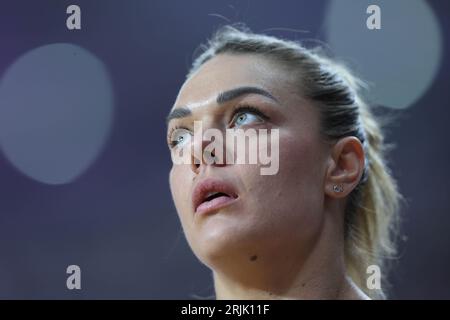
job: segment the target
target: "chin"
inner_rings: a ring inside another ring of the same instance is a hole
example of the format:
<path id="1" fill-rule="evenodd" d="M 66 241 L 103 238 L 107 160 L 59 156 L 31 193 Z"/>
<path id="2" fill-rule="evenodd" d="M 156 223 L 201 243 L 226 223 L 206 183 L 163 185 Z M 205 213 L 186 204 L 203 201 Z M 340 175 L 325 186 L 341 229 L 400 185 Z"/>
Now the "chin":
<path id="1" fill-rule="evenodd" d="M 248 255 L 252 248 L 256 248 L 258 241 L 253 240 L 249 235 L 249 233 L 232 225 L 227 225 L 222 221 L 220 222 L 210 223 L 206 226 L 192 239 L 195 244 L 191 242 L 191 246 L 196 255 L 201 261 L 210 266 L 223 263 L 225 260 L 230 261 Z"/>

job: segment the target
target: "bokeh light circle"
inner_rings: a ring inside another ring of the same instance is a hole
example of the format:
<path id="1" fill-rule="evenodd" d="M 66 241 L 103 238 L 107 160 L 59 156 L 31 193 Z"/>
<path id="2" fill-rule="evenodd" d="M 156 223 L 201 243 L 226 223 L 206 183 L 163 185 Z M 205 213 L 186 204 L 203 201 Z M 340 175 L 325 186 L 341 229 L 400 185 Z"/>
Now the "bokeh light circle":
<path id="1" fill-rule="evenodd" d="M 336 0 L 329 3 L 325 17 L 327 40 L 334 54 L 356 67 L 356 71 L 372 86 L 368 97 L 375 103 L 393 108 L 406 108 L 414 104 L 430 87 L 438 71 L 442 55 L 442 35 L 438 20 L 430 7 L 424 0 L 357 0 Z M 380 8 L 381 18 L 381 29 L 370 30 L 366 24 L 366 20 L 372 14 L 366 12 L 367 8 L 374 4 Z"/>
<path id="2" fill-rule="evenodd" d="M 88 169 L 98 156 L 106 141 L 111 129 L 113 118 L 113 93 L 111 81 L 104 64 L 93 54 L 79 46 L 67 43 L 55 43 L 36 48 L 19 57 L 5 72 L 0 81 L 0 146 L 3 153 L 13 166 L 28 177 L 47 184 L 62 184 L 71 182 Z"/>

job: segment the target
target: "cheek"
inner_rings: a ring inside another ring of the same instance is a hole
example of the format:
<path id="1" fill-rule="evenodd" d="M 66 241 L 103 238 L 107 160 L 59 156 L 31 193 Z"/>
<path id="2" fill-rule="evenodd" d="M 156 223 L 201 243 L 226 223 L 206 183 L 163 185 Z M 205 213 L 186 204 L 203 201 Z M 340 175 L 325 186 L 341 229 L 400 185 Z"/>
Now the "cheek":
<path id="1" fill-rule="evenodd" d="M 285 196 L 281 195 L 285 204 L 284 206 L 287 211 L 290 207 L 293 213 L 301 220 L 302 224 L 310 227 L 320 224 L 322 217 L 323 205 L 323 199 L 324 195 L 323 190 L 322 157 L 319 145 L 316 140 L 306 136 L 299 138 L 288 135 L 282 140 L 280 140 L 280 172 L 279 183 L 283 185 L 279 187 L 284 191 Z"/>
<path id="2" fill-rule="evenodd" d="M 299 231 L 306 236 L 309 229 L 312 234 L 320 224 L 322 217 L 323 190 L 322 185 L 321 156 L 319 146 L 312 138 L 304 137 L 298 132 L 280 131 L 279 158 L 279 171 L 274 175 L 262 176 L 258 166 L 242 166 L 238 169 L 247 190 L 248 208 L 253 214 L 249 216 L 253 217 L 253 223 L 263 224 L 278 231 Z"/>
<path id="3" fill-rule="evenodd" d="M 193 182 L 193 178 L 189 167 L 185 165 L 174 165 L 171 170 L 169 175 L 170 187 L 174 204 L 187 241 L 195 253 L 197 246 L 196 234 L 190 199 L 190 186 Z"/>
<path id="4" fill-rule="evenodd" d="M 316 142 L 308 139 L 289 139 L 291 138 L 285 140 L 280 152 L 280 165 L 283 169 L 282 174 L 290 184 L 299 196 L 304 196 L 311 197 L 322 192 L 322 169 L 321 171 L 322 156 Z"/>
<path id="5" fill-rule="evenodd" d="M 189 175 L 188 169 L 186 165 L 174 165 L 171 170 L 169 176 L 170 187 L 172 195 L 173 200 L 179 216 L 182 222 L 189 213 L 190 206 L 189 205 L 189 192 L 185 191 L 189 189 L 189 185 L 192 181 Z"/>

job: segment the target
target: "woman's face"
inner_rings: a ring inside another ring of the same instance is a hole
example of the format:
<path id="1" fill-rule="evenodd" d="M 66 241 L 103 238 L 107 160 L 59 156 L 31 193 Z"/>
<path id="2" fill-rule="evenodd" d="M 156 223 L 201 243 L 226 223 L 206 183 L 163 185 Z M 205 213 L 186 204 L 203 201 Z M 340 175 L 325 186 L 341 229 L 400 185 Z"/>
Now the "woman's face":
<path id="1" fill-rule="evenodd" d="M 174 201 L 187 241 L 198 258 L 205 264 L 214 269 L 233 263 L 241 266 L 245 263 L 254 264 L 260 261 L 284 258 L 280 255 L 307 254 L 320 232 L 323 220 L 324 186 L 327 165 L 328 147 L 320 140 L 319 116 L 315 107 L 302 98 L 288 69 L 262 56 L 221 54 L 202 65 L 198 71 L 183 84 L 172 110 L 176 115 L 168 124 L 168 141 L 176 140 L 177 144 L 171 148 L 173 153 L 177 148 L 193 147 L 196 142 L 190 136 L 194 129 L 194 121 L 201 121 L 203 131 L 213 127 L 221 131 L 241 129 L 279 129 L 279 168 L 277 174 L 262 176 L 260 168 L 268 166 L 259 164 L 173 164 L 170 173 L 170 187 Z M 219 94 L 240 87 L 252 87 L 264 90 L 272 96 L 255 92 L 251 93 L 228 95 L 226 99 L 216 99 Z M 208 195 L 216 192 L 224 192 L 209 202 Z M 251 106 L 251 108 L 238 109 L 241 106 Z"/>

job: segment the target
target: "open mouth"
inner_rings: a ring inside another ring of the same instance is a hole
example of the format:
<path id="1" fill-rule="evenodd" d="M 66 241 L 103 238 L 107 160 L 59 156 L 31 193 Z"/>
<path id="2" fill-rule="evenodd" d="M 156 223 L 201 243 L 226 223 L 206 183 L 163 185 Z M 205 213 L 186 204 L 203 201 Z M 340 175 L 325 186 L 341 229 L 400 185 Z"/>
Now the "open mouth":
<path id="1" fill-rule="evenodd" d="M 232 186 L 222 181 L 212 180 L 205 180 L 197 186 L 194 192 L 193 197 L 195 212 L 198 213 L 204 213 L 221 208 L 237 199 L 238 197 L 234 190 Z"/>
<path id="2" fill-rule="evenodd" d="M 236 198 L 222 192 L 213 192 L 208 196 L 207 196 L 201 204 L 197 207 L 196 212 L 203 212 L 208 211 L 214 209 L 218 209 L 219 207 L 232 201 Z"/>
<path id="3" fill-rule="evenodd" d="M 210 192 L 207 196 L 202 203 L 208 202 L 221 197 L 231 197 L 227 194 L 222 192 Z"/>

